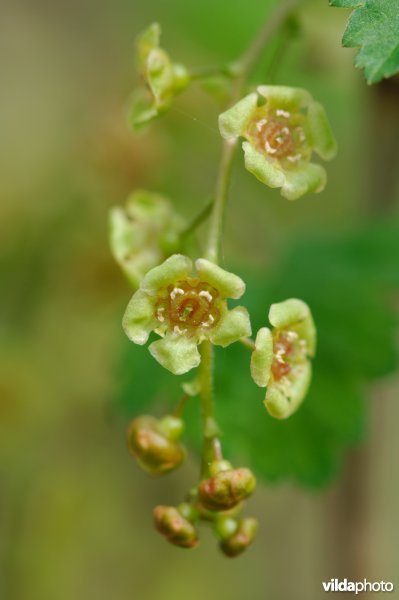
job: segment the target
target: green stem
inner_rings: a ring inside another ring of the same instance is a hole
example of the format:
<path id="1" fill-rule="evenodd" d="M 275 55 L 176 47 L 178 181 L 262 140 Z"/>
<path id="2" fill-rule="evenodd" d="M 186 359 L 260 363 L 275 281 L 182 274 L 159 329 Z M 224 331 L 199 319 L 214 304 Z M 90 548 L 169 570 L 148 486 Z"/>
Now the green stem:
<path id="1" fill-rule="evenodd" d="M 295 10 L 303 0 L 286 0 L 285 2 L 281 2 L 273 14 L 265 22 L 258 35 L 248 49 L 239 62 L 238 67 L 240 74 L 236 81 L 236 95 L 233 99 L 237 101 L 245 84 L 255 65 L 269 40 L 284 23 L 287 19 Z"/>
<path id="2" fill-rule="evenodd" d="M 220 250 L 223 230 L 225 207 L 228 195 L 228 191 L 236 143 L 236 139 L 232 142 L 226 141 L 223 145 L 221 160 L 217 181 L 215 197 L 211 219 L 206 256 L 207 259 L 215 263 L 219 261 Z"/>
<path id="3" fill-rule="evenodd" d="M 203 441 L 202 464 L 201 474 L 204 479 L 209 475 L 209 467 L 211 462 L 216 458 L 214 440 L 217 440 L 219 433 L 218 427 L 214 417 L 213 394 L 213 345 L 207 340 L 201 344 L 201 361 L 199 371 L 201 406 L 203 429 Z"/>
<path id="4" fill-rule="evenodd" d="M 205 206 L 192 221 L 182 232 L 180 235 L 181 240 L 183 240 L 193 233 L 209 216 L 211 213 L 213 205 L 213 200 L 210 200 Z"/>
<path id="5" fill-rule="evenodd" d="M 173 412 L 173 416 L 177 418 L 181 418 L 188 400 L 190 396 L 187 394 L 183 394 Z"/>
<path id="6" fill-rule="evenodd" d="M 192 80 L 200 80 L 209 77 L 217 75 L 223 75 L 232 79 L 235 75 L 235 71 L 228 65 L 223 66 L 217 66 L 203 67 L 196 69 L 192 69 L 189 74 Z"/>
<path id="7" fill-rule="evenodd" d="M 220 448 L 218 427 L 214 417 L 213 398 L 213 347 L 209 341 L 204 341 L 201 346 L 201 353 L 202 357 L 199 369 L 201 408 L 202 406 L 203 439 L 202 477 L 208 476 L 210 462 L 216 458 L 215 448 Z M 242 95 L 249 77 L 264 48 L 272 36 L 282 25 L 302 0 L 287 0 L 280 4 L 276 10 L 266 22 L 253 42 L 236 65 L 237 76 L 233 85 L 229 103 L 231 105 L 238 101 Z M 237 145 L 236 141 L 225 141 L 223 145 L 218 174 L 207 247 L 205 254 L 207 259 L 217 264 L 219 261 L 225 211 L 235 150 Z M 244 345 L 251 346 L 248 340 Z"/>
<path id="8" fill-rule="evenodd" d="M 238 74 L 233 86 L 229 104 L 231 105 L 238 101 L 242 95 L 247 81 L 266 45 L 275 32 L 280 28 L 302 0 L 287 0 L 278 6 L 277 10 L 267 20 L 254 41 L 235 66 Z M 216 190 L 210 227 L 206 257 L 213 262 L 217 263 L 219 261 L 221 242 L 223 231 L 224 216 L 235 149 L 237 145 L 236 141 L 226 140 L 223 145 L 217 180 Z"/>

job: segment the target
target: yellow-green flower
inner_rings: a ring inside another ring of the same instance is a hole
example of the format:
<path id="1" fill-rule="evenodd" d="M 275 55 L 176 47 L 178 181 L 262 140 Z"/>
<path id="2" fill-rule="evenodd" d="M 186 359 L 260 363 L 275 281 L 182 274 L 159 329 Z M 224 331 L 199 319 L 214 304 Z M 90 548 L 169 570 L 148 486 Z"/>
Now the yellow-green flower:
<path id="1" fill-rule="evenodd" d="M 141 77 L 144 85 L 133 94 L 130 118 L 131 123 L 134 130 L 139 130 L 147 123 L 169 108 L 174 97 L 188 85 L 190 78 L 184 66 L 172 62 L 168 54 L 160 46 L 161 26 L 157 23 L 153 23 L 137 38 L 138 63 Z"/>
<path id="2" fill-rule="evenodd" d="M 269 413 L 276 418 L 283 419 L 288 417 L 295 412 L 303 400 L 309 387 L 311 378 L 311 364 L 309 359 L 314 356 L 316 347 L 316 330 L 310 310 L 307 304 L 297 299 L 291 299 L 272 305 L 269 312 L 269 320 L 273 327 L 272 331 L 265 326 L 258 331 L 251 360 L 251 373 L 254 380 L 260 387 L 267 387 L 266 396 L 264 402 Z"/>
<path id="3" fill-rule="evenodd" d="M 109 234 L 111 251 L 127 278 L 134 287 L 138 287 L 143 277 L 150 269 L 159 264 L 178 249 L 180 241 L 179 233 L 183 230 L 184 220 L 176 213 L 168 200 L 160 195 L 143 190 L 138 190 L 131 194 L 125 204 L 125 208 L 115 207 L 110 210 L 109 221 Z"/>
<path id="4" fill-rule="evenodd" d="M 326 161 L 332 159 L 336 153 L 336 144 L 323 107 L 304 89 L 281 86 L 260 86 L 257 93 L 253 93 L 245 97 L 219 117 L 219 126 L 222 137 L 226 139 L 245 138 L 243 145 L 246 168 L 262 182 L 273 188 L 281 188 L 281 195 L 290 200 L 294 200 L 309 192 L 319 192 L 324 189 L 326 182 L 326 171 L 321 165 L 310 162 L 313 151 Z"/>
<path id="5" fill-rule="evenodd" d="M 191 276 L 193 266 L 190 258 L 176 253 L 162 264 L 149 271 L 142 281 L 139 288 L 130 301 L 123 318 L 123 327 L 127 335 L 134 343 L 142 345 L 146 343 L 152 330 L 162 338 L 150 344 L 149 351 L 160 364 L 175 374 L 183 374 L 200 364 L 200 356 L 197 346 L 204 340 L 224 347 L 250 334 L 251 329 L 248 311 L 243 307 L 237 307 L 228 311 L 226 298 L 240 299 L 245 290 L 245 285 L 241 278 L 202 258 L 196 260 L 195 265 L 197 276 Z"/>

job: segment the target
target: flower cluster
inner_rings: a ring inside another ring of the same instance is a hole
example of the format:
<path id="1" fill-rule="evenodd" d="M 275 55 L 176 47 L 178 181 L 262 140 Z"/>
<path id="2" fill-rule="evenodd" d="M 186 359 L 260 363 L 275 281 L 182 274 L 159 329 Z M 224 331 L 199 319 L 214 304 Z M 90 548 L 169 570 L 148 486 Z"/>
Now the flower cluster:
<path id="1" fill-rule="evenodd" d="M 112 254 L 133 287 L 137 288 L 146 273 L 176 251 L 180 243 L 180 234 L 184 226 L 184 221 L 173 209 L 170 201 L 158 194 L 143 190 L 138 190 L 131 194 L 128 198 L 124 208 L 120 207 L 113 207 L 109 213 L 110 245 Z"/>
<path id="2" fill-rule="evenodd" d="M 269 413 L 276 418 L 285 419 L 295 412 L 305 397 L 311 380 L 311 364 L 309 358 L 314 356 L 316 345 L 316 331 L 310 310 L 306 303 L 298 299 L 291 299 L 272 305 L 269 312 L 269 320 L 273 327 L 272 332 L 268 327 L 263 327 L 258 331 L 251 360 L 251 373 L 254 380 L 260 387 L 268 387 L 264 403 Z"/>
<path id="3" fill-rule="evenodd" d="M 154 23 L 140 35 L 137 41 L 138 60 L 140 73 L 144 85 L 133 94 L 130 116 L 131 125 L 136 132 L 150 121 L 169 108 L 174 97 L 188 85 L 190 78 L 184 66 L 172 62 L 168 54 L 160 46 L 161 29 L 159 23 Z"/>
<path id="4" fill-rule="evenodd" d="M 219 116 L 219 125 L 221 134 L 224 138 L 233 140 L 239 137 L 245 138 L 243 145 L 246 168 L 262 182 L 273 188 L 281 188 L 281 194 L 289 200 L 294 200 L 309 192 L 319 192 L 324 189 L 326 181 L 326 173 L 323 167 L 310 161 L 313 151 L 326 161 L 336 156 L 336 144 L 323 107 L 304 89 L 281 86 L 260 86 L 257 93 L 251 93 Z"/>
<path id="5" fill-rule="evenodd" d="M 272 328 L 262 327 L 253 342 L 248 311 L 242 306 L 229 308 L 227 299 L 240 299 L 246 290 L 244 280 L 217 265 L 233 151 L 237 138 L 243 138 L 245 166 L 260 181 L 273 188 L 281 188 L 281 195 L 292 201 L 307 193 L 323 191 L 326 183 L 326 169 L 311 160 L 314 152 L 324 160 L 332 159 L 337 149 L 324 108 L 304 89 L 282 86 L 259 86 L 257 91 L 247 95 L 219 116 L 219 130 L 226 143 L 212 210 L 209 242 L 205 256 L 215 259 L 197 258 L 194 263 L 182 253 L 191 253 L 184 241 L 209 214 L 207 208 L 186 229 L 182 219 L 175 213 L 167 199 L 157 194 L 141 190 L 130 195 L 124 208 L 116 207 L 110 211 L 110 244 L 113 255 L 135 290 L 123 317 L 123 328 L 130 341 L 143 346 L 153 333 L 158 337 L 149 343 L 149 352 L 163 367 L 176 375 L 181 375 L 202 364 L 197 379 L 183 385 L 184 394 L 173 414 L 159 419 L 146 415 L 135 418 L 130 424 L 127 435 L 128 449 L 141 467 L 152 476 L 160 476 L 180 466 L 187 453 L 181 442 L 184 427 L 181 416 L 189 396 L 200 395 L 203 426 L 203 448 L 201 478 L 178 506 L 157 505 L 153 514 L 156 529 L 171 543 L 182 548 L 195 548 L 199 542 L 198 525 L 202 520 L 211 524 L 222 552 L 230 558 L 241 554 L 254 540 L 258 525 L 256 519 L 241 516 L 241 509 L 256 487 L 255 477 L 247 467 L 235 468 L 223 456 L 213 409 L 213 364 L 211 344 L 224 347 L 238 341 L 251 350 L 251 375 L 258 386 L 267 388 L 264 404 L 274 418 L 284 419 L 296 412 L 307 392 L 311 377 L 311 358 L 315 355 L 316 333 L 310 309 L 303 301 L 293 298 L 270 306 L 269 317 Z M 173 100 L 191 81 L 213 73 L 229 78 L 230 97 L 238 98 L 245 85 L 252 62 L 253 50 L 234 66 L 199 70 L 189 74 L 184 66 L 174 63 L 160 44 L 161 29 L 158 23 L 152 23 L 137 39 L 138 63 L 142 85 L 133 95 L 130 118 L 133 129 L 137 131 L 170 107 Z M 254 48 L 257 54 L 259 42 L 255 41 Z"/>
<path id="6" fill-rule="evenodd" d="M 213 344 L 225 347 L 241 338 L 251 334 L 250 320 L 247 310 L 240 306 L 228 311 L 226 298 L 240 299 L 245 290 L 245 283 L 236 275 L 228 272 L 208 260 L 201 258 L 196 260 L 195 265 L 197 276 L 191 276 L 193 266 L 190 259 L 182 255 L 176 254 L 167 259 L 163 264 L 150 270 L 142 280 L 139 289 L 133 296 L 129 303 L 123 318 L 123 327 L 127 335 L 134 343 L 142 345 L 146 343 L 152 330 L 162 338 L 150 344 L 149 350 L 153 357 L 164 367 L 177 375 L 185 373 L 200 364 L 200 355 L 197 347 L 205 338 Z"/>
<path id="7" fill-rule="evenodd" d="M 256 484 L 253 474 L 247 468 L 235 469 L 225 460 L 211 462 L 210 468 L 211 476 L 207 479 L 202 480 L 196 490 L 192 490 L 190 499 L 176 507 L 159 505 L 154 510 L 154 521 L 156 529 L 171 543 L 177 546 L 187 548 L 195 548 L 199 542 L 199 537 L 197 526 L 199 521 L 211 522 L 221 550 L 227 557 L 235 557 L 242 553 L 254 540 L 258 526 L 256 519 L 252 518 L 237 518 L 244 500 L 252 494 Z"/>

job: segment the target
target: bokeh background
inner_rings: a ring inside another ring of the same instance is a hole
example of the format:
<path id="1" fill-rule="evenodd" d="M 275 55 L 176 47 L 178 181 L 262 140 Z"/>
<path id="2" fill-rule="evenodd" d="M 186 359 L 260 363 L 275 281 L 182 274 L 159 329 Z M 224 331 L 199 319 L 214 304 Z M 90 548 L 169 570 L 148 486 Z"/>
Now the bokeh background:
<path id="1" fill-rule="evenodd" d="M 193 67 L 222 63 L 238 56 L 276 3 L 269 0 L 219 0 L 78 1 L 3 2 L 0 23 L 1 66 L 0 123 L 0 283 L 0 437 L 0 596 L 6 600 L 132 600 L 229 599 L 317 600 L 323 596 L 320 582 L 338 577 L 399 582 L 399 513 L 397 328 L 399 275 L 398 196 L 399 84 L 396 78 L 369 88 L 352 65 L 354 53 L 339 44 L 348 14 L 316 0 L 304 3 L 294 36 L 281 34 L 260 63 L 257 80 L 304 86 L 326 106 L 341 150 L 328 169 L 329 181 L 326 191 L 291 204 L 247 174 L 238 155 L 226 228 L 225 265 L 248 279 L 246 303 L 252 310 L 254 329 L 264 324 L 269 304 L 289 296 L 300 296 L 312 304 L 321 338 L 312 389 L 304 407 L 287 423 L 276 423 L 263 411 L 262 394 L 247 378 L 248 357 L 240 347 L 218 354 L 217 409 L 229 456 L 238 464 L 251 464 L 258 474 L 259 487 L 247 510 L 262 522 L 257 542 L 235 563 L 219 554 L 210 532 L 204 529 L 199 549 L 187 552 L 170 546 L 152 529 L 152 507 L 158 503 L 178 504 L 197 476 L 198 462 L 194 450 L 184 468 L 162 480 L 150 480 L 133 462 L 125 449 L 125 430 L 129 419 L 143 411 L 161 414 L 172 408 L 179 394 L 175 379 L 154 363 L 146 350 L 131 348 L 119 325 L 131 291 L 107 249 L 107 216 L 110 206 L 123 203 L 130 190 L 141 186 L 167 194 L 187 220 L 194 216 L 212 194 L 221 142 L 217 129 L 218 104 L 197 85 L 180 97 L 172 111 L 138 139 L 131 134 L 126 123 L 127 99 L 138 78 L 134 67 L 134 37 L 154 19 L 163 23 L 163 43 L 175 58 Z M 196 400 L 189 409 L 189 434 L 194 449 L 198 431 Z"/>

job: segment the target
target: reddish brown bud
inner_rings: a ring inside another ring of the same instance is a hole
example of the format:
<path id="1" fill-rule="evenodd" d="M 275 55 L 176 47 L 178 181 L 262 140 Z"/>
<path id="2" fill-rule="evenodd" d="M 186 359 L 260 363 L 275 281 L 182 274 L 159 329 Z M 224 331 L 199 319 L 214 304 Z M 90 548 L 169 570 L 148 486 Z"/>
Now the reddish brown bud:
<path id="1" fill-rule="evenodd" d="M 253 541 L 256 535 L 258 527 L 258 523 L 256 519 L 252 518 L 245 518 L 238 523 L 238 527 L 234 534 L 228 538 L 221 541 L 220 546 L 221 549 L 224 554 L 229 557 L 235 557 L 242 553 Z"/>
<path id="2" fill-rule="evenodd" d="M 198 543 L 198 539 L 196 529 L 187 519 L 183 517 L 175 507 L 161 506 L 157 506 L 154 510 L 154 521 L 156 529 L 171 543 L 177 546 L 185 548 L 194 548 Z"/>
<path id="3" fill-rule="evenodd" d="M 199 498 L 203 506 L 209 510 L 222 511 L 231 509 L 251 494 L 255 488 L 256 482 L 255 478 L 250 470 L 245 468 L 222 471 L 211 477 L 201 482 L 198 489 Z"/>
<path id="4" fill-rule="evenodd" d="M 142 416 L 133 420 L 130 424 L 127 437 L 129 451 L 135 457 L 142 468 L 152 475 L 157 475 L 165 473 L 177 467 L 185 459 L 185 452 L 183 447 L 168 436 L 159 424 L 163 423 L 150 416 Z"/>

